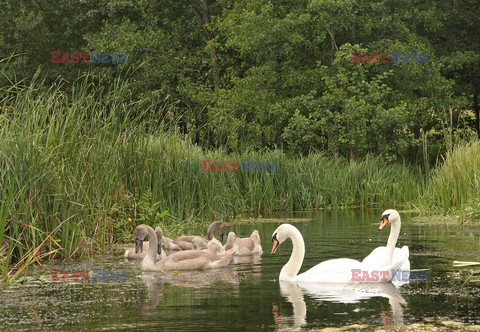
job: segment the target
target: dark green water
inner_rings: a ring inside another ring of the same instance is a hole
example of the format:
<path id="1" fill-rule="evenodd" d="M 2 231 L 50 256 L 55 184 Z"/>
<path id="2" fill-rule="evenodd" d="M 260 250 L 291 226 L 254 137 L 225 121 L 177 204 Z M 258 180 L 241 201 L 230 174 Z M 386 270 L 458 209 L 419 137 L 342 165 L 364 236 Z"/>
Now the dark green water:
<path id="1" fill-rule="evenodd" d="M 69 262 L 41 268 L 32 274 L 46 281 L 29 282 L 24 285 L 0 289 L 0 330 L 50 330 L 73 331 L 80 330 L 205 331 L 241 331 L 304 330 L 360 324 L 375 327 L 398 325 L 404 327 L 418 322 L 442 327 L 442 321 L 453 321 L 480 325 L 480 267 L 452 267 L 453 260 L 480 261 L 480 225 L 466 227 L 427 223 L 411 223 L 408 215 L 402 214 L 402 232 L 396 247 L 406 245 L 410 246 L 410 260 L 412 269 L 430 269 L 428 281 L 413 281 L 399 288 L 389 284 L 378 286 L 349 286 L 315 285 L 305 288 L 277 282 L 279 272 L 291 253 L 291 242 L 282 244 L 275 256 L 270 255 L 272 232 L 280 223 L 245 224 L 234 228 L 238 235 L 247 236 L 255 229 L 259 229 L 265 254 L 254 261 L 248 259 L 224 269 L 206 272 L 172 273 L 144 273 L 139 270 L 139 262 L 123 261 L 123 251 L 113 250 L 111 254 L 85 260 Z M 313 218 L 311 222 L 295 223 L 305 238 L 306 254 L 301 272 L 324 260 L 345 257 L 361 260 L 377 246 L 385 245 L 390 227 L 381 232 L 377 230 L 380 211 L 330 211 L 294 214 L 296 218 Z M 66 270 L 128 270 L 128 280 L 123 282 L 50 282 L 50 268 Z"/>

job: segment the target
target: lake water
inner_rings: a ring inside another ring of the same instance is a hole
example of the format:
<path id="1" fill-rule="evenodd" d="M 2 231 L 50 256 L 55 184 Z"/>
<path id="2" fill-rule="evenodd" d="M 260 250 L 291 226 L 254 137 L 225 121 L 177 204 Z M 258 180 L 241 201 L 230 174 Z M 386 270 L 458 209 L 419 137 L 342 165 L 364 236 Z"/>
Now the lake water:
<path id="1" fill-rule="evenodd" d="M 139 262 L 123 261 L 123 250 L 113 248 L 110 254 L 38 268 L 31 274 L 41 280 L 14 287 L 0 287 L 0 330 L 50 330 L 77 331 L 79 325 L 82 329 L 100 331 L 139 329 L 143 331 L 273 331 L 310 330 L 329 327 L 367 328 L 401 326 L 426 326 L 465 330 L 466 325 L 480 325 L 480 267 L 452 267 L 453 260 L 480 261 L 480 225 L 467 226 L 436 224 L 434 220 L 422 222 L 412 222 L 407 214 L 402 214 L 402 230 L 397 246 L 409 245 L 411 269 L 430 269 L 427 281 L 413 281 L 398 288 L 391 283 L 380 285 L 326 285 L 316 284 L 306 287 L 278 282 L 278 274 L 292 252 L 290 240 L 282 244 L 275 255 L 270 255 L 272 232 L 281 222 L 236 225 L 232 229 L 242 236 L 247 236 L 256 228 L 260 232 L 264 253 L 261 258 L 246 258 L 227 268 L 205 272 L 149 273 L 139 271 Z M 386 244 L 390 227 L 377 231 L 381 210 L 361 211 L 344 210 L 294 214 L 287 217 L 312 218 L 311 222 L 294 222 L 304 236 L 306 247 L 305 259 L 301 272 L 324 260 L 345 257 L 361 260 L 376 247 Z M 50 268 L 65 270 L 127 270 L 128 281 L 104 282 L 51 282 Z"/>

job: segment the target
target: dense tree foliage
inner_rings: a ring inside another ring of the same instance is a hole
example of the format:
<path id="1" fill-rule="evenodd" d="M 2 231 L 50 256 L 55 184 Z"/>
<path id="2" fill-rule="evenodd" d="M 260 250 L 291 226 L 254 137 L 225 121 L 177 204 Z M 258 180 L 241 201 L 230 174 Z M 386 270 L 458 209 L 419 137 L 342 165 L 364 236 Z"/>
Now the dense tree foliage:
<path id="1" fill-rule="evenodd" d="M 322 151 L 330 155 L 357 158 L 370 153 L 379 154 L 390 160 L 422 161 L 422 146 L 428 145 L 433 155 L 450 148 L 453 143 L 479 135 L 480 53 L 480 4 L 475 0 L 429 1 L 355 0 L 239 0 L 136 0 L 76 0 L 48 1 L 5 0 L 1 6 L 0 37 L 1 84 L 25 84 L 34 79 L 42 79 L 47 86 L 62 78 L 66 90 L 72 89 L 71 83 L 87 70 L 96 73 L 97 85 L 113 85 L 116 79 L 127 80 L 129 89 L 124 98 L 157 107 L 145 106 L 147 112 L 168 128 L 177 130 L 201 146 L 243 152 L 249 149 L 280 148 L 291 154 L 306 153 L 313 150 Z M 124 64 L 74 63 L 51 63 L 51 50 L 67 53 L 94 51 L 128 53 L 128 62 Z M 388 63 L 352 63 L 352 51 L 364 53 L 389 53 Z M 393 63 L 392 52 L 427 53 L 428 61 L 424 63 Z"/>

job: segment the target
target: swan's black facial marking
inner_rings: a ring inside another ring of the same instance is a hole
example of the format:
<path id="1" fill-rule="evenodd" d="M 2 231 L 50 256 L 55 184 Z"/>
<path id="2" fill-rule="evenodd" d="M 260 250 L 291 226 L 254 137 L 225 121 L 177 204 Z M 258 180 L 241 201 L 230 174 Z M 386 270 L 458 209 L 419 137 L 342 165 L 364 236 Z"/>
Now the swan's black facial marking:
<path id="1" fill-rule="evenodd" d="M 158 243 L 157 246 L 157 253 L 161 258 L 161 243 Z"/>
<path id="2" fill-rule="evenodd" d="M 278 249 L 279 243 L 278 239 L 277 238 L 277 233 L 275 233 L 272 237 L 272 243 L 273 243 L 271 252 L 272 256 L 276 251 Z"/>
<path id="3" fill-rule="evenodd" d="M 277 233 L 275 233 L 272 237 L 272 243 L 275 239 L 276 240 L 278 241 L 277 238 Z"/>
<path id="4" fill-rule="evenodd" d="M 385 225 L 387 225 L 389 221 L 389 215 L 391 214 L 384 214 L 386 215 L 382 215 L 381 220 L 381 221 L 378 231 L 379 229 L 379 231 L 383 229 Z"/>

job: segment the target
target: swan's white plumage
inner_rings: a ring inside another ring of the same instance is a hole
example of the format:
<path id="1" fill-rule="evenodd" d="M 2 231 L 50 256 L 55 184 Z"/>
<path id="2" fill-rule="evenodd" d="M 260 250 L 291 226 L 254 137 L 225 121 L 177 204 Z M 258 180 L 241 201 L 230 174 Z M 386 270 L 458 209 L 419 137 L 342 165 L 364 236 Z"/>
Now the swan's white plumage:
<path id="1" fill-rule="evenodd" d="M 398 261 L 403 259 L 404 261 L 399 269 L 404 270 L 410 270 L 409 254 L 409 250 L 408 246 L 404 246 L 401 248 L 395 248 L 393 253 L 392 262 Z M 378 247 L 373 250 L 369 255 L 362 260 L 362 263 L 371 265 L 375 264 L 376 258 L 380 256 L 385 255 L 387 251 L 387 247 L 383 246 L 382 247 Z"/>
<path id="2" fill-rule="evenodd" d="M 392 264 L 381 268 L 377 266 L 368 266 L 357 260 L 346 258 L 339 258 L 326 261 L 318 264 L 295 278 L 295 281 L 304 282 L 352 282 L 352 269 L 355 269 L 368 272 L 369 277 L 372 276 L 372 271 L 387 271 L 388 274 L 384 276 L 379 276 L 377 282 L 382 282 L 380 279 L 386 279 L 388 280 L 383 280 L 384 282 L 391 281 L 393 276 L 391 270 L 399 268 L 403 262 L 403 259 Z M 362 272 L 357 276 L 362 277 Z"/>
<path id="3" fill-rule="evenodd" d="M 314 282 L 337 283 L 353 282 L 352 278 L 353 276 L 352 269 L 359 269 L 362 271 L 367 271 L 370 276 L 373 271 L 385 271 L 389 272 L 384 277 L 372 282 L 390 282 L 393 276 L 391 270 L 400 268 L 404 259 L 402 259 L 386 266 L 380 267 L 377 265 L 368 265 L 353 259 L 343 258 L 330 260 L 320 263 L 303 273 L 299 275 L 298 274 L 303 262 L 305 251 L 305 247 L 303 237 L 297 228 L 289 224 L 282 224 L 273 232 L 272 239 L 278 241 L 280 245 L 288 238 L 292 240 L 293 248 L 289 261 L 284 265 L 280 272 L 279 280 L 301 282 Z"/>
<path id="4" fill-rule="evenodd" d="M 391 224 L 391 228 L 389 238 L 386 246 L 377 247 L 366 257 L 361 262 L 367 265 L 386 266 L 396 261 L 403 260 L 403 262 L 399 269 L 404 270 L 410 270 L 409 253 L 409 249 L 406 245 L 401 248 L 395 248 L 395 246 L 399 236 L 401 227 L 401 219 L 399 214 L 396 210 L 390 209 L 383 212 L 382 216 L 388 215 L 388 220 Z M 391 257 L 390 255 L 390 250 L 394 251 Z"/>

